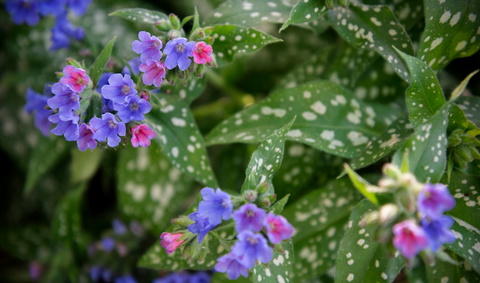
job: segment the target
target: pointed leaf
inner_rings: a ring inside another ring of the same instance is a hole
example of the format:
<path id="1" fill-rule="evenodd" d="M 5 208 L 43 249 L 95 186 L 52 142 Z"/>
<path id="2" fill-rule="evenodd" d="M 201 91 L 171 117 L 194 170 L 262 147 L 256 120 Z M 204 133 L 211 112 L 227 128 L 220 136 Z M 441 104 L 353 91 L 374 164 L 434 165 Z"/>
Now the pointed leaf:
<path id="1" fill-rule="evenodd" d="M 476 70 L 468 75 L 454 90 L 451 95 L 450 100 L 450 101 L 454 100 L 463 93 L 467 85 L 472 77 L 480 71 L 478 70 Z"/>
<path id="2" fill-rule="evenodd" d="M 275 203 L 270 209 L 274 214 L 278 215 L 282 213 L 286 204 L 287 204 L 288 200 L 290 195 L 287 195 Z"/>
<path id="3" fill-rule="evenodd" d="M 273 260 L 269 264 L 267 268 L 265 265 L 259 263 L 252 269 L 253 273 L 253 283 L 261 282 L 270 283 L 285 282 L 289 282 L 292 272 L 294 260 L 294 246 L 291 240 L 279 244 L 284 251 L 284 253 L 281 253 L 275 250 L 274 249 Z"/>
<path id="4" fill-rule="evenodd" d="M 467 119 L 465 114 L 460 107 L 455 104 L 452 104 L 449 111 L 450 112 L 449 117 L 449 123 L 448 128 L 447 130 L 449 134 L 455 130 L 460 129 L 464 131 L 467 129 L 468 123 L 468 119 Z"/>
<path id="5" fill-rule="evenodd" d="M 101 76 L 106 65 L 110 59 L 110 58 L 115 40 L 116 40 L 116 35 L 105 47 L 96 59 L 92 66 L 90 68 L 88 73 L 90 77 L 93 82 L 94 86 L 96 86 Z"/>
<path id="6" fill-rule="evenodd" d="M 198 11 L 196 5 L 195 7 L 194 22 L 193 24 L 192 31 L 194 31 L 198 28 L 200 27 L 199 20 L 200 22 Z"/>
<path id="7" fill-rule="evenodd" d="M 177 83 L 174 85 L 170 85 L 162 86 L 162 92 L 165 92 L 167 94 L 173 94 L 177 95 L 184 100 L 186 104 L 190 104 L 197 98 L 202 94 L 205 89 L 206 85 L 206 81 L 205 77 L 201 79 L 192 79 L 187 82 L 187 86 L 185 86 L 181 83 Z"/>
<path id="8" fill-rule="evenodd" d="M 346 164 L 345 163 L 345 168 L 348 175 L 354 186 L 369 200 L 375 204 L 378 204 L 378 200 L 376 194 L 372 193 L 367 190 L 368 186 L 370 186 L 370 183 L 364 179 L 354 171 Z"/>
<path id="9" fill-rule="evenodd" d="M 169 20 L 169 18 L 166 14 L 156 11 L 139 8 L 126 8 L 128 9 L 123 9 L 110 13 L 109 16 L 117 16 L 122 18 L 136 23 L 140 23 L 153 24 L 157 21 L 161 19 Z"/>
<path id="10" fill-rule="evenodd" d="M 328 9 L 325 4 L 325 0 L 320 0 L 302 1 L 300 0 L 291 11 L 289 16 L 287 20 L 283 25 L 280 30 L 281 31 L 285 29 L 292 24 L 298 24 L 312 21 L 319 18 L 328 13 Z"/>
<path id="11" fill-rule="evenodd" d="M 474 123 L 477 127 L 480 127 L 480 97 L 476 96 L 470 96 L 466 97 L 464 96 L 460 96 L 455 102 L 463 111 L 465 113 L 465 117 L 470 121 Z"/>

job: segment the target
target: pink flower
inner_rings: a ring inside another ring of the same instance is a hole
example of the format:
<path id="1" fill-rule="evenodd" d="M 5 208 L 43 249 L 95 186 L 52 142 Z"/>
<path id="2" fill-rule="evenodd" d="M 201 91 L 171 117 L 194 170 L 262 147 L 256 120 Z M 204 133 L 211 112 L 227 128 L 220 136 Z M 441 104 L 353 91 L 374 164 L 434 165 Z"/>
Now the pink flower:
<path id="1" fill-rule="evenodd" d="M 393 242 L 394 247 L 399 250 L 405 258 L 410 259 L 412 258 L 422 250 L 427 249 L 429 243 L 427 234 L 422 228 L 415 224 L 414 220 L 406 220 L 393 226 L 393 231 L 394 235 Z"/>
<path id="2" fill-rule="evenodd" d="M 162 247 L 166 249 L 166 253 L 169 254 L 173 253 L 178 247 L 180 245 L 184 242 L 184 240 L 178 241 L 178 240 L 182 235 L 181 233 L 173 234 L 167 233 L 165 232 L 161 234 L 160 238 L 162 239 L 161 244 Z"/>
<path id="3" fill-rule="evenodd" d="M 211 46 L 212 45 L 208 45 L 204 42 L 198 42 L 194 48 L 192 52 L 193 57 L 196 64 L 202 64 L 204 65 L 212 62 L 212 58 L 210 55 L 212 54 L 213 50 Z"/>
<path id="4" fill-rule="evenodd" d="M 64 76 L 60 80 L 61 83 L 67 86 L 73 91 L 77 93 L 79 93 L 83 92 L 83 91 L 90 79 L 88 75 L 85 74 L 85 70 L 81 69 L 82 68 L 77 68 L 71 65 L 66 65 L 63 70 Z"/>
<path id="5" fill-rule="evenodd" d="M 162 82 L 165 77 L 165 64 L 160 62 L 149 59 L 146 60 L 146 61 L 139 66 L 139 70 L 144 73 L 142 78 L 144 83 L 147 85 L 152 85 L 152 84 L 156 87 L 160 87 L 160 86 Z"/>
<path id="6" fill-rule="evenodd" d="M 152 139 L 156 136 L 156 133 L 148 126 L 144 124 L 142 124 L 136 126 L 132 128 L 132 137 L 131 142 L 133 146 L 134 147 L 138 147 L 139 145 L 145 148 L 149 146 L 151 142 L 149 141 Z"/>
<path id="7" fill-rule="evenodd" d="M 264 223 L 267 231 L 267 235 L 271 243 L 275 244 L 279 244 L 284 240 L 291 238 L 293 235 L 294 230 L 292 225 L 287 221 L 287 219 L 280 215 L 276 216 L 273 212 L 269 212 L 267 216 Z"/>

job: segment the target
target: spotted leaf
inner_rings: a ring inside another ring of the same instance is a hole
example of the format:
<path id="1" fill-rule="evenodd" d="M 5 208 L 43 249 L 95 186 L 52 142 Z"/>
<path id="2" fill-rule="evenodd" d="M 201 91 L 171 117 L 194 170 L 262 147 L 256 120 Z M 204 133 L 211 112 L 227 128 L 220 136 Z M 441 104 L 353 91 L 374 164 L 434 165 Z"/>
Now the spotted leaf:
<path id="1" fill-rule="evenodd" d="M 448 132 L 449 134 L 455 130 L 458 129 L 466 130 L 468 125 L 468 120 L 465 115 L 465 114 L 459 106 L 455 104 L 452 104 L 449 112 L 449 119 Z"/>
<path id="2" fill-rule="evenodd" d="M 367 283 L 386 282 L 393 282 L 404 266 L 405 262 L 404 258 L 400 256 L 398 252 L 392 257 L 385 245 L 379 245 L 370 263 L 364 278 L 363 282 Z"/>
<path id="3" fill-rule="evenodd" d="M 169 18 L 166 14 L 156 11 L 139 8 L 127 8 L 129 9 L 124 9 L 113 12 L 108 15 L 111 16 L 117 16 L 122 18 L 136 23 L 140 23 L 153 24 L 157 21 L 161 19 L 169 20 Z"/>
<path id="4" fill-rule="evenodd" d="M 380 0 L 382 1 L 374 0 L 364 0 L 363 3 L 369 5 L 373 5 L 381 3 L 389 6 L 400 23 L 400 24 L 404 26 L 406 30 L 409 30 L 420 21 L 423 19 L 423 4 L 421 1 L 413 0 Z"/>
<path id="5" fill-rule="evenodd" d="M 261 282 L 270 283 L 289 282 L 292 273 L 292 269 L 294 261 L 294 246 L 291 240 L 278 244 L 283 249 L 283 253 L 274 250 L 273 259 L 269 262 L 268 267 L 264 265 L 259 263 L 252 269 L 253 273 L 252 277 L 254 283 Z"/>
<path id="6" fill-rule="evenodd" d="M 477 127 L 480 127 L 480 98 L 476 96 L 460 96 L 455 102 L 463 111 L 465 113 L 465 117 L 470 121 L 474 123 Z"/>
<path id="7" fill-rule="evenodd" d="M 358 3 L 352 2 L 348 9 L 341 7 L 337 7 L 329 11 L 329 16 L 332 27 L 348 42 L 357 48 L 368 49 L 375 51 L 388 61 L 397 74 L 403 79 L 408 82 L 410 80 L 407 69 L 399 56 L 393 48 L 393 46 L 409 54 L 414 54 L 413 47 L 410 39 L 404 28 L 398 21 L 386 5 L 365 5 Z"/>
<path id="8" fill-rule="evenodd" d="M 282 40 L 274 37 L 252 28 L 248 28 L 230 24 L 228 25 L 215 25 L 213 33 L 215 40 L 212 46 L 216 59 L 218 65 L 220 66 L 232 61 L 233 61 L 235 54 L 247 54 L 255 51 L 266 45 L 281 41 Z"/>
<path id="9" fill-rule="evenodd" d="M 455 221 L 451 229 L 454 232 L 456 239 L 455 243 L 451 244 L 444 244 L 445 248 L 446 247 L 465 259 L 473 268 L 478 273 L 480 273 L 480 230 L 470 224 L 459 218 L 453 217 Z"/>
<path id="10" fill-rule="evenodd" d="M 417 57 L 427 64 L 435 70 L 442 70 L 448 63 L 457 58 L 471 56 L 479 50 L 480 46 L 480 42 L 475 39 L 480 33 L 480 20 L 476 18 L 480 15 L 480 2 L 473 0 L 439 1 L 434 0 L 425 0 L 425 30 L 422 37 L 418 51 Z"/>
<path id="11" fill-rule="evenodd" d="M 117 184 L 118 206 L 120 211 L 126 216 L 132 220 L 137 220 L 156 235 L 160 235 L 168 225 L 173 217 L 177 216 L 180 207 L 169 204 L 179 203 L 186 198 L 191 188 L 192 180 L 183 174 L 169 162 L 167 158 L 157 146 L 151 146 L 145 149 L 129 147 L 125 150 L 121 152 L 117 166 L 118 186 Z"/>
<path id="12" fill-rule="evenodd" d="M 439 84 L 436 76 L 432 69 L 420 60 L 412 56 L 399 52 L 406 62 L 412 78 L 411 86 L 407 89 L 406 96 L 406 102 L 410 115 L 410 120 L 415 127 L 423 123 L 431 117 L 446 103 L 445 100 L 442 89 Z"/>
<path id="13" fill-rule="evenodd" d="M 399 111 L 393 108 L 378 104 L 371 103 L 367 104 L 357 100 L 351 92 L 331 82 L 325 81 L 316 81 L 292 88 L 278 91 L 274 93 L 268 98 L 238 113 L 213 129 L 205 138 L 208 145 L 238 142 L 260 142 L 278 128 L 284 125 L 297 115 L 297 121 L 287 135 L 289 139 L 304 143 L 333 154 L 349 158 L 357 156 L 369 141 L 380 136 L 391 121 L 395 119 Z"/>
<path id="14" fill-rule="evenodd" d="M 456 204 L 454 209 L 448 212 L 449 214 L 465 221 L 477 228 L 480 229 L 480 219 L 478 216 L 478 210 L 480 206 L 480 196 L 477 195 L 480 188 L 480 176 L 467 175 L 459 171 L 455 170 L 451 173 L 451 178 L 448 187 L 451 194 L 456 198 Z"/>
<path id="15" fill-rule="evenodd" d="M 162 91 L 168 94 L 175 94 L 184 100 L 186 104 L 191 104 L 195 99 L 201 95 L 204 90 L 206 86 L 205 77 L 201 79 L 192 79 L 187 82 L 187 86 L 185 86 L 181 83 L 177 83 L 174 85 L 168 85 L 162 86 Z"/>
<path id="16" fill-rule="evenodd" d="M 175 95 L 171 95 L 157 94 L 153 101 L 157 99 L 161 106 L 154 106 L 151 112 L 146 115 L 146 122 L 156 134 L 155 141 L 163 150 L 170 162 L 181 171 L 192 177 L 206 186 L 217 187 L 217 183 L 213 174 L 207 155 L 203 140 L 195 121 L 186 103 L 179 97 Z"/>
<path id="17" fill-rule="evenodd" d="M 314 0 L 308 1 L 310 0 L 304 1 L 300 0 L 291 11 L 286 22 L 283 25 L 280 30 L 281 31 L 285 29 L 292 24 L 296 24 L 308 22 L 320 18 L 328 12 L 328 9 L 325 4 L 325 0 Z"/>
<path id="18" fill-rule="evenodd" d="M 480 275 L 474 271 L 472 269 L 471 265 L 465 262 L 459 265 L 454 265 L 437 259 L 433 265 L 426 263 L 425 266 L 427 281 L 426 283 L 445 282 L 475 282 L 480 281 Z M 463 262 L 462 258 L 453 256 L 458 261 Z"/>
<path id="19" fill-rule="evenodd" d="M 283 159 L 286 136 L 295 120 L 295 118 L 287 124 L 273 133 L 264 140 L 253 154 L 246 170 L 246 178 L 242 188 L 242 193 L 246 190 L 253 189 L 257 186 L 265 182 L 268 182 L 268 189 L 267 194 L 272 196 L 275 192 L 272 182 L 273 176 L 280 166 Z M 250 184 L 255 184 L 254 188 L 250 188 Z"/>

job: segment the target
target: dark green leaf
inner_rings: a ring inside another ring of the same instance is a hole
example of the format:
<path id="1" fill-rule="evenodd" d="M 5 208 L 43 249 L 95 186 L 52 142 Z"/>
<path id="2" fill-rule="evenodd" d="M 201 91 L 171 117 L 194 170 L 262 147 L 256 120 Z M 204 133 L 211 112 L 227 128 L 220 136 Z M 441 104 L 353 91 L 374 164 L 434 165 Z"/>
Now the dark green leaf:
<path id="1" fill-rule="evenodd" d="M 480 188 L 480 176 L 467 175 L 459 171 L 455 170 L 451 173 L 451 178 L 448 186 L 450 193 L 456 198 L 456 205 L 454 209 L 448 212 L 449 214 L 465 221 L 477 228 L 480 229 L 480 219 L 478 215 L 480 204 L 480 199 L 477 195 Z"/>
<path id="2" fill-rule="evenodd" d="M 177 83 L 174 85 L 170 85 L 162 86 L 162 92 L 169 94 L 173 94 L 177 95 L 184 100 L 186 104 L 191 104 L 195 99 L 201 95 L 204 90 L 206 86 L 206 82 L 205 77 L 201 79 L 192 79 L 187 82 L 187 86 L 185 86 L 181 83 Z"/>
<path id="3" fill-rule="evenodd" d="M 432 266 L 428 263 L 425 264 L 427 283 L 450 282 L 476 282 L 480 280 L 480 276 L 474 271 L 473 271 L 471 266 L 467 263 L 460 265 L 453 265 L 449 263 L 440 260 L 436 260 Z M 456 260 L 462 260 L 459 256 Z"/>
<path id="4" fill-rule="evenodd" d="M 92 66 L 90 67 L 89 72 L 90 79 L 94 82 L 94 86 L 96 86 L 101 76 L 106 65 L 110 59 L 110 58 L 115 40 L 116 40 L 116 35 L 105 47 L 96 59 Z"/>
<path id="5" fill-rule="evenodd" d="M 447 131 L 450 133 L 457 129 L 460 129 L 464 131 L 466 130 L 468 125 L 468 121 L 465 115 L 465 114 L 460 107 L 455 104 L 452 104 L 449 111 L 449 122 Z"/>
<path id="6" fill-rule="evenodd" d="M 298 24 L 312 21 L 321 17 L 327 13 L 328 9 L 325 4 L 325 0 L 320 0 L 302 1 L 300 0 L 291 11 L 289 16 L 287 20 L 281 28 L 280 31 L 284 30 L 291 24 Z"/>
<path id="7" fill-rule="evenodd" d="M 194 22 L 193 24 L 192 31 L 194 31 L 198 28 L 200 27 L 199 20 L 200 22 L 198 11 L 196 5 L 195 7 Z"/>
<path id="8" fill-rule="evenodd" d="M 265 265 L 259 263 L 252 269 L 253 273 L 253 283 L 261 282 L 270 283 L 285 282 L 289 282 L 292 274 L 293 265 L 294 261 L 294 246 L 291 240 L 288 241 L 278 245 L 284 250 L 283 254 L 275 250 L 274 249 L 273 260 L 269 264 L 267 268 Z"/>
<path id="9" fill-rule="evenodd" d="M 289 195 L 286 196 L 275 203 L 270 209 L 270 211 L 271 211 L 277 215 L 281 214 L 283 212 L 284 208 L 288 201 L 289 197 Z"/>
<path id="10" fill-rule="evenodd" d="M 96 93 L 93 93 L 89 100 L 89 107 L 87 108 L 87 112 L 85 116 L 85 121 L 90 121 L 91 118 L 96 117 L 101 118 L 102 112 L 102 99 L 100 95 Z"/>
<path id="11" fill-rule="evenodd" d="M 467 119 L 472 122 L 478 127 L 480 127 L 480 116 L 479 112 L 480 106 L 480 97 L 476 96 L 460 96 L 455 102 L 463 111 L 464 112 Z"/>
<path id="12" fill-rule="evenodd" d="M 137 23 L 141 23 L 152 24 L 157 21 L 161 19 L 169 20 L 169 16 L 165 14 L 157 11 L 155 11 L 139 8 L 129 8 L 125 9 L 119 10 L 109 14 L 109 16 L 118 16 L 124 19 Z"/>

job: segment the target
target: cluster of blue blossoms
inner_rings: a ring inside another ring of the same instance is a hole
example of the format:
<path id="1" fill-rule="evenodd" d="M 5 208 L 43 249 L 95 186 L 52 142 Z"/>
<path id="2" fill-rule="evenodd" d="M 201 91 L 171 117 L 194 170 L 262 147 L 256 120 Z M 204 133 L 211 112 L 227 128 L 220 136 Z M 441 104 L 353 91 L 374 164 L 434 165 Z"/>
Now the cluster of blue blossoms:
<path id="1" fill-rule="evenodd" d="M 40 16 L 44 17 L 50 15 L 55 17 L 55 23 L 52 29 L 51 41 L 52 43 L 50 50 L 56 50 L 62 48 L 68 48 L 70 45 L 70 39 L 81 40 L 84 38 L 85 34 L 84 29 L 80 27 L 75 27 L 67 18 L 68 12 L 67 8 L 74 12 L 78 16 L 84 15 L 91 1 L 92 0 L 7 0 L 5 4 L 6 10 L 12 17 L 14 23 L 18 25 L 25 22 L 27 25 L 32 26 L 36 25 L 40 20 Z"/>
<path id="2" fill-rule="evenodd" d="M 271 261 L 273 257 L 273 250 L 264 235 L 264 233 L 272 244 L 279 244 L 293 235 L 294 230 L 292 225 L 281 215 L 276 215 L 272 212 L 267 213 L 264 209 L 258 207 L 253 203 L 247 203 L 241 206 L 237 210 L 233 211 L 234 207 L 231 196 L 220 189 L 205 188 L 201 190 L 202 200 L 199 204 L 198 211 L 190 214 L 189 217 L 194 222 L 188 226 L 188 231 L 193 234 L 197 235 L 198 242 L 202 243 L 207 233 L 219 225 L 224 220 L 229 220 L 232 216 L 232 211 L 235 224 L 235 228 L 237 235 L 237 241 L 234 245 L 229 253 L 218 258 L 215 268 L 217 272 L 226 272 L 231 279 L 236 279 L 241 275 L 248 278 L 248 269 L 253 268 L 256 264 L 256 262 L 267 263 Z M 182 233 L 163 233 L 161 236 L 161 245 L 166 249 L 166 253 L 172 253 L 186 240 L 181 240 Z"/>

